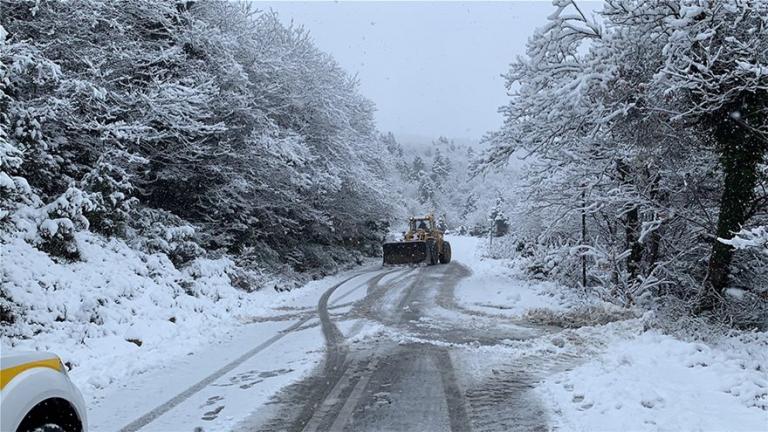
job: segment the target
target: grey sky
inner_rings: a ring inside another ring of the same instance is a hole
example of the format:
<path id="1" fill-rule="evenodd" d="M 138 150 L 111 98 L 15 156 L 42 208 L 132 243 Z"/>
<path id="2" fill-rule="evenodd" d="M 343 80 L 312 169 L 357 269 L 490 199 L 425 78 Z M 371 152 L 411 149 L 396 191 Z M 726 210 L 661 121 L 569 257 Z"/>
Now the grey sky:
<path id="1" fill-rule="evenodd" d="M 376 116 L 379 129 L 400 135 L 432 137 L 443 135 L 456 138 L 478 139 L 483 133 L 498 127 L 502 120 L 496 109 L 507 101 L 502 75 L 517 55 L 524 53 L 526 41 L 536 27 L 541 26 L 553 9 L 551 2 L 256 2 L 260 9 L 275 9 L 286 23 L 292 20 L 308 29 L 319 48 L 332 54 L 346 70 L 359 76 L 362 93 L 375 102 L 378 109 Z"/>

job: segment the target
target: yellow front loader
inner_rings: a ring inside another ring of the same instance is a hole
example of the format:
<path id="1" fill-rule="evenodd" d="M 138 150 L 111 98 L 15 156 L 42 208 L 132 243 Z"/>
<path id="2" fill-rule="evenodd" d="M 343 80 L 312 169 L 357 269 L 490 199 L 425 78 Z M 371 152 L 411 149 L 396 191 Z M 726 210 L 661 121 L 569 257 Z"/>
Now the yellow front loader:
<path id="1" fill-rule="evenodd" d="M 439 263 L 446 264 L 451 261 L 451 250 L 450 243 L 443 238 L 443 232 L 437 229 L 433 215 L 432 214 L 422 217 L 413 217 L 409 219 L 409 228 L 402 241 L 390 242 L 383 244 L 383 261 L 385 265 L 418 264 L 424 263 L 430 265 Z"/>

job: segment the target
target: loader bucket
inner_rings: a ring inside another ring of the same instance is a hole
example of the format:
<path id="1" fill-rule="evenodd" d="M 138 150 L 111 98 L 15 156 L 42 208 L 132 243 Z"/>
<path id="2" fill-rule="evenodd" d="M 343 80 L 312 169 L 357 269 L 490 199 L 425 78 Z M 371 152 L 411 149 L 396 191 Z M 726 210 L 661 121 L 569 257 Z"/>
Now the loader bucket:
<path id="1" fill-rule="evenodd" d="M 385 265 L 417 264 L 427 261 L 429 257 L 428 252 L 428 244 L 424 241 L 403 241 L 401 242 L 392 242 L 383 244 L 383 261 Z"/>

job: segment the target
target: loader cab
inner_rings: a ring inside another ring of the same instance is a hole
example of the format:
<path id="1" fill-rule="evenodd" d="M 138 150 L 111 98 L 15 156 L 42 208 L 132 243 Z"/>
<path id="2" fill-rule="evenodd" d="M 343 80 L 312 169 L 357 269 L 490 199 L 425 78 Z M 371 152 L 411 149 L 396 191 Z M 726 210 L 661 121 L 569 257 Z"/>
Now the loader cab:
<path id="1" fill-rule="evenodd" d="M 442 238 L 441 234 L 437 231 L 435 222 L 433 217 L 431 216 L 409 218 L 409 229 L 405 236 L 405 240 L 419 240 L 423 241 L 430 239 Z"/>
<path id="2" fill-rule="evenodd" d="M 409 228 L 411 232 L 416 232 L 417 230 L 428 231 L 435 231 L 434 220 L 431 218 L 426 217 L 424 218 L 413 218 L 410 220 L 410 224 Z"/>

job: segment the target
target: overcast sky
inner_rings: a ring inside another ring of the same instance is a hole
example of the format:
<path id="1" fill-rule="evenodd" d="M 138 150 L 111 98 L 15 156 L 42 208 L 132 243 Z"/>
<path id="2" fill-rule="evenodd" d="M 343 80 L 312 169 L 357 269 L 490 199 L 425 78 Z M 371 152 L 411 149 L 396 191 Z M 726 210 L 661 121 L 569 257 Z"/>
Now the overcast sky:
<path id="1" fill-rule="evenodd" d="M 553 9 L 550 1 L 532 2 L 256 2 L 260 9 L 275 9 L 286 23 L 292 20 L 309 30 L 318 47 L 334 56 L 347 71 L 358 76 L 363 94 L 375 102 L 377 108 L 376 119 L 380 130 L 393 132 L 401 137 L 412 136 L 435 137 L 441 135 L 457 138 L 476 139 L 502 124 L 497 109 L 507 101 L 502 75 L 517 55 L 524 53 L 526 41 L 536 27 L 541 26 Z"/>

